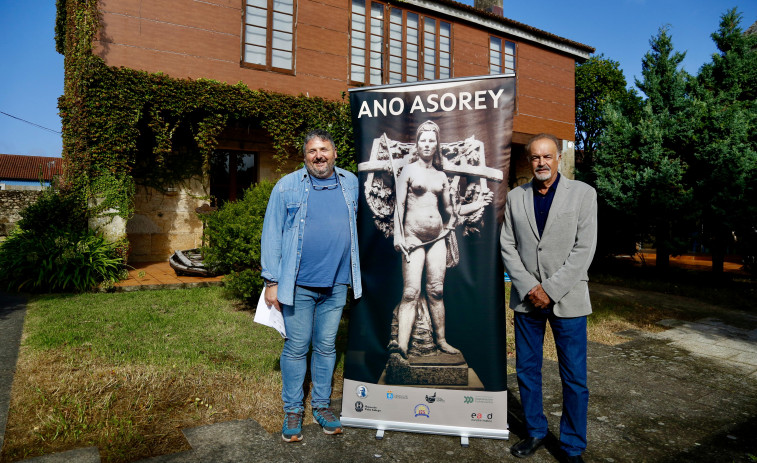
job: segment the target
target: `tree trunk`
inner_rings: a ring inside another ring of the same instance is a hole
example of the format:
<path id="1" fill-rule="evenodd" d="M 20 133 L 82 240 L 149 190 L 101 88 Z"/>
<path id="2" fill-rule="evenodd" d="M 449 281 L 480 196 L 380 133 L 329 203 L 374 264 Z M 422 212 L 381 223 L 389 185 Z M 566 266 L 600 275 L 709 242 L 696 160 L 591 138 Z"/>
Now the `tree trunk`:
<path id="1" fill-rule="evenodd" d="M 665 269 L 669 268 L 670 260 L 670 254 L 667 245 L 659 242 L 656 251 L 656 269 Z"/>
<path id="2" fill-rule="evenodd" d="M 723 274 L 724 269 L 725 245 L 721 233 L 713 238 L 711 245 L 712 271 L 715 274 Z"/>
<path id="3" fill-rule="evenodd" d="M 669 268 L 670 260 L 670 248 L 669 244 L 670 224 L 662 219 L 657 225 L 656 248 L 656 268 L 664 270 Z"/>

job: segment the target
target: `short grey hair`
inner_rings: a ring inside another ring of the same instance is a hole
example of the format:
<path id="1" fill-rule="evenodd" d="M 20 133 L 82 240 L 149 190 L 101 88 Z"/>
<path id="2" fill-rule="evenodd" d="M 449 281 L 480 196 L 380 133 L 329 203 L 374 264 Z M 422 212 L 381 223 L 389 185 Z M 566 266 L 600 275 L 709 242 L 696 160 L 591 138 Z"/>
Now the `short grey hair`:
<path id="1" fill-rule="evenodd" d="M 560 140 L 555 136 L 551 134 L 547 133 L 540 133 L 531 138 L 527 144 L 525 148 L 525 152 L 528 157 L 531 153 L 531 148 L 533 143 L 539 140 L 547 139 L 551 141 L 555 144 L 558 158 L 562 153 Z"/>
<path id="2" fill-rule="evenodd" d="M 331 145 L 333 150 L 336 152 L 336 148 L 335 144 L 331 135 L 328 131 L 321 129 L 316 129 L 307 133 L 304 140 L 302 147 L 302 152 L 304 156 L 306 153 L 306 147 L 309 142 L 315 138 L 317 138 L 325 142 L 329 142 Z"/>

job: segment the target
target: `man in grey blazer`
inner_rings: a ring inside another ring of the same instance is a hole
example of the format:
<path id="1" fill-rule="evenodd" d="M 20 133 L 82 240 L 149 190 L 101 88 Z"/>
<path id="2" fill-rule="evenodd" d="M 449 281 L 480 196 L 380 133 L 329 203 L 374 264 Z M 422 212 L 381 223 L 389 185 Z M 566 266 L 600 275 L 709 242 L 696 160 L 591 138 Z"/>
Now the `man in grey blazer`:
<path id="1" fill-rule="evenodd" d="M 560 444 L 568 461 L 583 461 L 581 455 L 586 447 L 586 435 L 588 399 L 586 352 L 587 344 L 587 316 L 591 313 L 587 272 L 595 251 L 597 228 L 597 206 L 595 189 L 584 183 L 566 178 L 557 172 L 561 157 L 559 140 L 551 134 L 538 134 L 528 144 L 525 150 L 534 175 L 532 182 L 516 188 L 508 193 L 503 227 L 500 239 L 503 262 L 512 282 L 509 306 L 514 310 L 516 361 L 517 376 L 528 436 L 510 449 L 516 457 L 530 457 L 542 444 L 549 431 L 542 403 L 542 375 L 543 340 L 547 320 L 553 332 L 558 355 L 563 394 L 563 409 L 560 426 Z"/>

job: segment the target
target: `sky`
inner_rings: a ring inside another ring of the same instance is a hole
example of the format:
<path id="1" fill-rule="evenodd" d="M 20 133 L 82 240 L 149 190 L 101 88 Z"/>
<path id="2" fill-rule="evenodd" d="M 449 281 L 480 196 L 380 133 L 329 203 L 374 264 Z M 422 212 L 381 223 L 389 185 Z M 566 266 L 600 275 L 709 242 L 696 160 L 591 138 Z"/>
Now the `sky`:
<path id="1" fill-rule="evenodd" d="M 662 26 L 668 25 L 675 49 L 687 53 L 682 67 L 693 75 L 717 50 L 709 35 L 717 30 L 721 14 L 735 6 L 743 14 L 742 29 L 757 21 L 757 0 L 586 0 L 575 2 L 560 0 L 538 0 L 522 1 L 504 0 L 504 16 L 514 20 L 593 47 L 597 53 L 619 62 L 629 86 L 633 86 L 634 78 L 641 78 L 641 59 L 650 50 L 649 41 Z M 0 154 L 60 156 L 62 148 L 57 100 L 63 92 L 63 57 L 55 51 L 54 37 L 55 15 L 55 0 L 0 0 L 0 128 Z M 462 3 L 472 4 L 472 0 L 463 0 Z"/>

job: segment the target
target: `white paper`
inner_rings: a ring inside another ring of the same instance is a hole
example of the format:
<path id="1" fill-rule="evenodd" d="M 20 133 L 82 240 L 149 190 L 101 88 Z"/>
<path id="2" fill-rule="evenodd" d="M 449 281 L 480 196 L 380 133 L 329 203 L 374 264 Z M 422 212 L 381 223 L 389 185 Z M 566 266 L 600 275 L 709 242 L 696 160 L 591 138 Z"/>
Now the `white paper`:
<path id="1" fill-rule="evenodd" d="M 277 330 L 282 337 L 286 339 L 285 327 L 282 313 L 272 306 L 267 304 L 264 297 L 265 289 L 263 291 L 258 302 L 254 319 L 255 322 L 271 327 Z"/>

